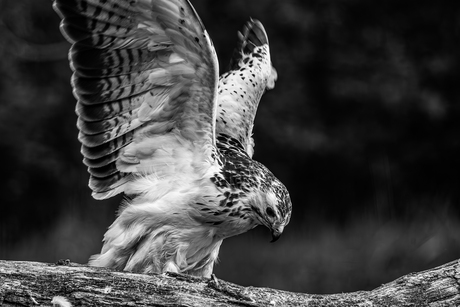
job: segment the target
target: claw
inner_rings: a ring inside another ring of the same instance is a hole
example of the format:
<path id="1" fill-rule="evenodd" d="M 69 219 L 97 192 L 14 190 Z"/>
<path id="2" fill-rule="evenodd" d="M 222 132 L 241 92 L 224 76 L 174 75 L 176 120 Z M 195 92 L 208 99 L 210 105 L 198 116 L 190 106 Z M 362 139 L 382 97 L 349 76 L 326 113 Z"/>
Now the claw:
<path id="1" fill-rule="evenodd" d="M 216 274 L 211 274 L 210 281 L 208 282 L 212 284 L 211 285 L 215 288 L 220 289 L 220 284 L 216 276 L 214 275 Z"/>

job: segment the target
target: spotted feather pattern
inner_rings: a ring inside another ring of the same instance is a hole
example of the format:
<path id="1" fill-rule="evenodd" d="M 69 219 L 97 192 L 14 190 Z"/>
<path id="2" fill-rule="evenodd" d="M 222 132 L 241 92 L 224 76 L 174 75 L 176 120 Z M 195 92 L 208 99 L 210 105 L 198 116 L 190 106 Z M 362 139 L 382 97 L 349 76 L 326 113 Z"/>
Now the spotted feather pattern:
<path id="1" fill-rule="evenodd" d="M 264 92 L 268 89 L 272 89 L 277 78 L 277 74 L 271 63 L 270 56 L 268 38 L 265 30 L 262 24 L 257 20 L 251 20 L 245 26 L 242 33 L 238 32 L 238 43 L 230 63 L 230 70 L 219 77 L 218 90 L 218 110 L 216 131 L 217 135 L 221 134 L 225 134 L 233 138 L 238 142 L 240 147 L 252 158 L 254 150 L 254 142 L 252 136 L 253 125 L 259 102 Z"/>
<path id="2" fill-rule="evenodd" d="M 218 137 L 217 142 L 219 150 L 222 154 L 223 168 L 211 180 L 224 191 L 224 198 L 220 203 L 221 206 L 231 207 L 238 203 L 240 199 L 250 194 L 255 190 L 259 190 L 263 193 L 272 190 L 280 200 L 278 207 L 283 218 L 290 214 L 291 207 L 289 195 L 286 189 L 273 174 L 273 173 L 262 164 L 254 160 L 248 158 L 248 154 L 240 147 L 240 143 L 233 138 L 222 133 Z"/>

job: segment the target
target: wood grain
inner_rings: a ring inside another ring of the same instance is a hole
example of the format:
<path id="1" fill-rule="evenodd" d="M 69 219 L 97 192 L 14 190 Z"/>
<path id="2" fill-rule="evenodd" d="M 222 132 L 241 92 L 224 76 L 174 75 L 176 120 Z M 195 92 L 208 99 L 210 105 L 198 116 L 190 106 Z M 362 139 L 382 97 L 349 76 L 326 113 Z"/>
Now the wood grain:
<path id="1" fill-rule="evenodd" d="M 316 295 L 283 291 L 267 288 L 245 287 L 221 280 L 200 278 L 180 274 L 146 275 L 115 271 L 103 268 L 89 267 L 63 261 L 58 264 L 50 264 L 34 262 L 0 261 L 0 306 L 53 306 L 51 302 L 54 296 L 63 296 L 74 306 L 250 306 L 364 306 L 368 307 L 381 306 L 406 306 L 423 307 L 460 306 L 460 260 L 454 261 L 433 269 L 416 273 L 411 273 L 371 291 L 364 291 L 327 295 Z M 64 306 L 55 303 L 54 306 Z"/>

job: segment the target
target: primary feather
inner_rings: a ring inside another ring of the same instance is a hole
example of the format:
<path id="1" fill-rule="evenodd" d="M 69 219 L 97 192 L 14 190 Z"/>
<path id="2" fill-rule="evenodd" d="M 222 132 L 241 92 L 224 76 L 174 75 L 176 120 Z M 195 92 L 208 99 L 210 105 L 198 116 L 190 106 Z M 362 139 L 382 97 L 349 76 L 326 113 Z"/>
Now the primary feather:
<path id="1" fill-rule="evenodd" d="M 230 65 L 230 71 L 218 78 L 218 63 L 213 45 L 201 21 L 191 4 L 184 0 L 55 0 L 54 7 L 62 18 L 61 28 L 66 38 L 73 44 L 69 56 L 73 71 L 72 84 L 77 102 L 78 127 L 84 162 L 90 173 L 90 186 L 96 199 L 106 199 L 122 192 L 128 196 L 117 218 L 105 235 L 101 254 L 92 257 L 89 264 L 140 272 L 159 272 L 172 271 L 210 277 L 223 239 L 246 231 L 261 224 L 271 229 L 275 239 L 279 237 L 291 215 L 291 205 L 287 189 L 263 165 L 251 159 L 253 152 L 252 128 L 259 100 L 266 89 L 273 88 L 277 73 L 271 63 L 267 36 L 261 22 L 250 20 L 238 37 L 238 44 Z"/>

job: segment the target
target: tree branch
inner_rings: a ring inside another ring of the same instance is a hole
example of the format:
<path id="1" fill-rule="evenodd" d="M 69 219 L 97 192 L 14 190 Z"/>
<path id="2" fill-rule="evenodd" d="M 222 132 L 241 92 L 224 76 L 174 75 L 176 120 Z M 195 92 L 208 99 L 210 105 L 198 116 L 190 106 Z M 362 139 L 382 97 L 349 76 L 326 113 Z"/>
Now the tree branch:
<path id="1" fill-rule="evenodd" d="M 178 274 L 146 275 L 115 271 L 103 268 L 88 267 L 72 263 L 48 264 L 34 262 L 0 261 L 0 306 L 51 306 L 53 297 L 60 296 L 65 297 L 74 306 L 243 306 L 364 306 L 368 307 L 381 306 L 460 306 L 460 259 L 427 271 L 409 274 L 374 290 L 328 295 L 314 295 L 289 292 L 267 288 L 244 287 L 220 280 L 207 279 Z M 56 303 L 59 299 L 55 298 L 53 306 L 66 306 Z"/>

